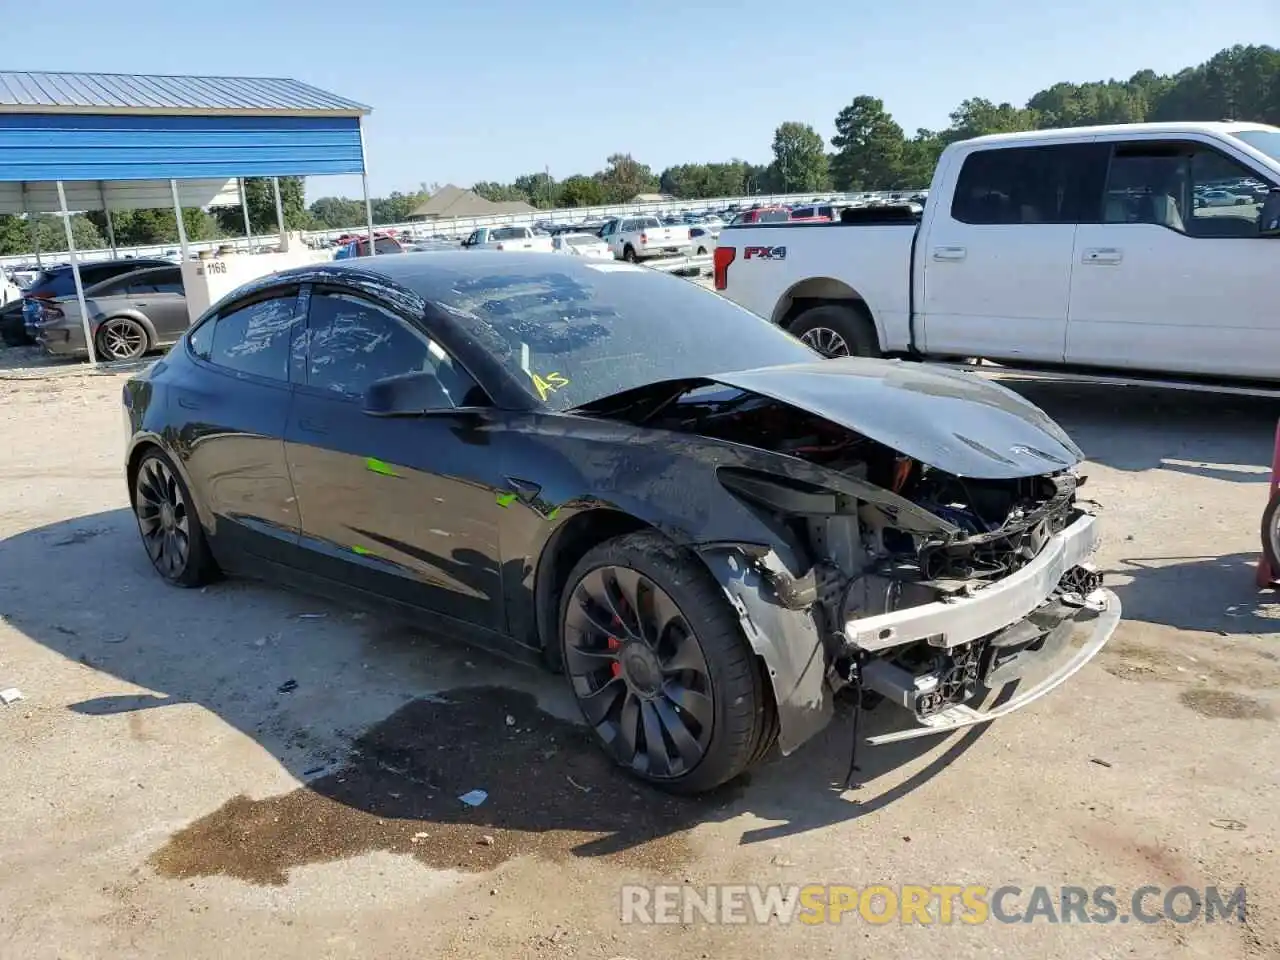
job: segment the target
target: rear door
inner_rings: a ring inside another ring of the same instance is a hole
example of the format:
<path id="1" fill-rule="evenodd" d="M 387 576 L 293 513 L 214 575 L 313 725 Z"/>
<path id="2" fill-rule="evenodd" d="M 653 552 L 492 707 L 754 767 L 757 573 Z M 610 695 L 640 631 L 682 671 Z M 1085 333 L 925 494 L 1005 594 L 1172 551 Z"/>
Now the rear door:
<path id="1" fill-rule="evenodd" d="M 1234 187 L 1244 179 L 1272 183 L 1270 175 L 1255 170 L 1208 142 L 1147 140 L 1116 143 L 1100 215 L 1078 228 L 1067 340 L 1067 359 L 1072 363 L 1176 373 L 1266 378 L 1280 378 L 1276 359 L 1280 354 L 1280 314 L 1276 309 L 1280 260 L 1280 244 L 1259 234 L 1260 201 L 1256 194 Z"/>
<path id="2" fill-rule="evenodd" d="M 488 406 L 482 390 L 423 329 L 382 304 L 339 288 L 315 287 L 310 294 L 305 345 L 295 371 L 297 394 L 286 435 L 287 458 L 301 509 L 303 543 L 316 573 L 367 591 L 430 610 L 460 621 L 499 630 L 505 622 L 497 526 L 508 489 L 490 441 Z M 374 417 L 362 412 L 366 387 L 383 377 L 423 370 L 434 371 L 456 406 L 415 417 Z"/>
<path id="3" fill-rule="evenodd" d="M 1090 143 L 979 149 L 964 156 L 950 207 L 938 210 L 919 242 L 915 255 L 924 272 L 920 324 L 925 348 L 929 353 L 987 357 L 993 359 L 1063 362 L 1073 254 L 1078 217 L 1098 201 L 1105 172 L 1106 148 Z"/>
<path id="4" fill-rule="evenodd" d="M 127 293 L 133 305 L 151 321 L 161 345 L 174 342 L 190 325 L 180 267 L 171 267 L 147 271 L 128 284 Z"/>
<path id="5" fill-rule="evenodd" d="M 284 437 L 292 395 L 289 373 L 290 348 L 299 318 L 299 288 L 295 286 L 264 292 L 227 306 L 192 332 L 191 348 L 202 375 L 173 383 L 170 401 L 186 424 L 172 443 L 184 458 L 197 496 L 214 514 L 213 532 L 221 559 L 225 550 L 285 563 L 295 562 L 299 527 L 299 514 L 284 455 Z"/>

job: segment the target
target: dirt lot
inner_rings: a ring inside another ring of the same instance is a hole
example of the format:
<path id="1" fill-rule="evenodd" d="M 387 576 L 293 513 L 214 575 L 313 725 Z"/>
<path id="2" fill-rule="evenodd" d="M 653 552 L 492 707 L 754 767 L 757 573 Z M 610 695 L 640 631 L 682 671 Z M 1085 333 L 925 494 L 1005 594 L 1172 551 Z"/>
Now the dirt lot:
<path id="1" fill-rule="evenodd" d="M 849 749 L 847 723 L 706 802 L 679 802 L 638 789 L 605 766 L 572 722 L 573 709 L 556 679 L 433 641 L 429 622 L 416 629 L 264 585 L 234 581 L 194 592 L 165 587 L 149 569 L 125 502 L 118 376 L 28 376 L 9 356 L 0 384 L 0 687 L 19 687 L 27 698 L 0 710 L 0 957 L 176 956 L 566 958 L 913 957 L 940 950 L 954 957 L 1274 957 L 1280 954 L 1279 785 L 1280 606 L 1251 586 L 1277 404 L 1050 386 L 1020 388 L 1062 421 L 1092 457 L 1086 493 L 1105 505 L 1104 570 L 1125 605 L 1125 619 L 1108 650 L 1062 690 L 984 731 L 868 752 L 861 791 L 835 790 Z M 1140 885 L 1247 888 L 1248 923 L 875 925 L 851 915 L 839 926 L 623 925 L 619 885 L 720 883 L 1115 886 L 1121 902 Z M 488 802 L 470 809 L 456 798 L 473 787 L 488 790 Z"/>

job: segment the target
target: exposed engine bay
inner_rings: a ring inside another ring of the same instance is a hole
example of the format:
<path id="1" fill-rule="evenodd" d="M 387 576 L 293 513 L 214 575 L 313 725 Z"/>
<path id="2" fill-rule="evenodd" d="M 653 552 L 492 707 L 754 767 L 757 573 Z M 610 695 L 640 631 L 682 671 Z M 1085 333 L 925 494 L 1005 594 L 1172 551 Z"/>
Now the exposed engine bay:
<path id="1" fill-rule="evenodd" d="M 1082 481 L 1069 469 L 1010 479 L 973 479 L 950 474 L 822 417 L 780 401 L 718 386 L 691 390 L 645 413 L 645 426 L 705 436 L 796 457 L 857 482 L 866 495 L 837 492 L 790 477 L 729 468 L 718 472 L 723 485 L 783 529 L 811 567 L 800 583 L 776 570 L 774 580 L 784 604 L 811 607 L 828 642 L 829 679 L 834 690 L 869 679 L 868 687 L 887 694 L 921 719 L 971 699 L 981 688 L 1019 673 L 1013 666 L 1019 655 L 1065 639 L 1053 632 L 1085 604 L 1084 598 L 1100 586 L 1100 578 L 1081 567 L 1072 571 L 1073 582 L 1061 584 L 1036 617 L 1016 624 L 996 635 L 958 644 L 930 641 L 866 650 L 850 644 L 844 633 L 845 623 L 922 605 L 974 596 L 1035 560 L 1047 543 L 1083 513 L 1075 495 Z"/>

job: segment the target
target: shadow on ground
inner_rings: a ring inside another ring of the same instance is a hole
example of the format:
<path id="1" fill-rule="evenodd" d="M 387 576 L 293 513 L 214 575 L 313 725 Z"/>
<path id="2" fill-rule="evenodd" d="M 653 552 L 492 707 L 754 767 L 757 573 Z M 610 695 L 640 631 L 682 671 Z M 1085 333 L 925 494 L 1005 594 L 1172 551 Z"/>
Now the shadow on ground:
<path id="1" fill-rule="evenodd" d="M 1213 633 L 1224 636 L 1266 634 L 1280 632 L 1280 612 L 1275 591 L 1258 589 L 1254 584 L 1259 553 L 1209 557 L 1144 557 L 1126 558 L 1104 573 L 1109 584 L 1121 599 L 1126 619 L 1166 625 L 1177 629 Z M 1129 583 L 1120 584 L 1116 577 L 1129 577 Z"/>
<path id="2" fill-rule="evenodd" d="M 1098 386 L 1001 378 L 1000 382 L 1039 406 L 1064 427 L 1091 460 L 1123 471 L 1168 470 L 1209 478 L 1246 483 L 1265 483 L 1269 478 L 1280 401 L 1135 387 Z"/>
<path id="3" fill-rule="evenodd" d="M 562 678 L 434 638 L 425 630 L 271 586 L 232 580 L 195 591 L 170 587 L 157 578 L 145 559 L 131 514 L 124 508 L 46 526 L 0 541 L 0 567 L 24 571 L 21 583 L 0 584 L 0 609 L 9 623 L 48 648 L 142 689 L 90 698 L 67 707 L 102 724 L 145 714 L 156 722 L 175 704 L 198 704 L 258 743 L 304 784 L 288 794 L 262 798 L 237 796 L 175 834 L 151 858 L 160 873 L 177 877 L 223 874 L 262 885 L 287 882 L 289 868 L 379 850 L 407 853 L 435 867 L 481 871 L 518 854 L 553 858 L 599 856 L 677 876 L 696 868 L 688 828 L 749 813 L 777 825 L 744 832 L 742 843 L 774 839 L 862 816 L 897 800 L 944 770 L 983 734 L 979 728 L 946 745 L 931 739 L 862 750 L 858 791 L 842 790 L 851 742 L 850 720 L 843 716 L 789 759 L 776 758 L 715 794 L 697 799 L 677 798 L 640 785 L 608 762 L 580 725 Z M 874 733 L 899 719 L 872 710 L 864 728 Z M 480 806 L 467 806 L 459 797 L 477 788 L 488 794 Z"/>

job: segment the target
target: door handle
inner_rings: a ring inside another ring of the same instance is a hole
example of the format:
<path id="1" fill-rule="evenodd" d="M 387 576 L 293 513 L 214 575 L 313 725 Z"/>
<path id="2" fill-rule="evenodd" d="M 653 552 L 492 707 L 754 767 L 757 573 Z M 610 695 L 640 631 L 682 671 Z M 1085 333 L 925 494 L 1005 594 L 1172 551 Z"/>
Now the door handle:
<path id="1" fill-rule="evenodd" d="M 329 432 L 327 424 L 307 418 L 299 419 L 298 426 L 302 431 L 319 434 L 325 434 Z"/>
<path id="2" fill-rule="evenodd" d="M 1086 248 L 1082 255 L 1082 264 L 1116 264 L 1122 261 L 1122 250 L 1118 248 Z"/>
<path id="3" fill-rule="evenodd" d="M 935 247 L 932 253 L 933 259 L 939 261 L 961 261 L 965 259 L 967 252 L 965 247 L 953 246 L 948 246 L 944 247 Z"/>

